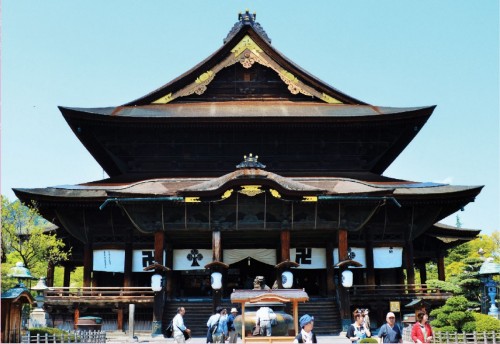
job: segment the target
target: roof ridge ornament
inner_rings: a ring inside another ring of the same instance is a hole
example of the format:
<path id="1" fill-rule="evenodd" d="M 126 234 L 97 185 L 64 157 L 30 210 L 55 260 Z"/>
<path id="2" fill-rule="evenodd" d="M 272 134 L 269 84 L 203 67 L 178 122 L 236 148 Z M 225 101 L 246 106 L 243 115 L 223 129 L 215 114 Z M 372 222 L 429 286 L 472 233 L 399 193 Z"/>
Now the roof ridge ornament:
<path id="1" fill-rule="evenodd" d="M 265 169 L 266 165 L 262 164 L 263 163 L 258 162 L 258 155 L 255 156 L 254 157 L 252 153 L 249 153 L 249 155 L 244 155 L 244 161 L 237 165 L 236 168 L 241 169 L 250 168 L 254 168 Z"/>
<path id="2" fill-rule="evenodd" d="M 252 13 L 247 9 L 243 12 L 238 13 L 238 22 L 236 22 L 231 30 L 223 41 L 224 44 L 230 40 L 241 28 L 246 25 L 250 26 L 264 39 L 271 45 L 271 40 L 265 31 L 262 27 L 256 20 L 256 12 Z"/>

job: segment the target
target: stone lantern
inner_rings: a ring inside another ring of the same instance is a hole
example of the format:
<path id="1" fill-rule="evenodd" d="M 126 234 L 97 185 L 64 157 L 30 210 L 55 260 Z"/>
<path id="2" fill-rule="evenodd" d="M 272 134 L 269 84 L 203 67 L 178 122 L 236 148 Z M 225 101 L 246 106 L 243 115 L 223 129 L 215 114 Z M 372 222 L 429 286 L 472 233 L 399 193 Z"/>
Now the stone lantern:
<path id="1" fill-rule="evenodd" d="M 489 296 L 491 305 L 487 314 L 498 319 L 499 317 L 499 312 L 497 307 L 495 304 L 495 300 L 497 293 L 497 283 L 493 280 L 493 276 L 500 275 L 500 264 L 494 262 L 493 258 L 487 258 L 481 266 L 479 273 L 485 285 L 485 293 Z"/>
<path id="2" fill-rule="evenodd" d="M 45 277 L 41 277 L 35 286 L 30 289 L 36 291 L 37 295 L 35 299 L 37 302 L 37 307 L 33 309 L 30 315 L 30 322 L 32 323 L 32 327 L 45 327 L 47 324 L 47 317 L 45 312 L 43 308 L 44 301 L 44 297 L 43 292 L 48 288 L 45 283 Z"/>

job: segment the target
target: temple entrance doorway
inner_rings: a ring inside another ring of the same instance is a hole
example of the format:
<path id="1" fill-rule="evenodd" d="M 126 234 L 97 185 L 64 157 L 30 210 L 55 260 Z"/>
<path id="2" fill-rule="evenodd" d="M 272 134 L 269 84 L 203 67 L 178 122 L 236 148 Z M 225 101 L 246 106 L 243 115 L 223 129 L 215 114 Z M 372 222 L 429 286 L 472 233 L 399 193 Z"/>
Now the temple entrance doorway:
<path id="1" fill-rule="evenodd" d="M 248 257 L 230 265 L 227 274 L 227 282 L 224 294 L 224 297 L 228 297 L 232 293 L 233 289 L 253 289 L 253 282 L 256 276 L 264 276 L 266 284 L 271 289 L 276 279 L 276 271 L 273 265 L 263 263 L 250 257 Z"/>

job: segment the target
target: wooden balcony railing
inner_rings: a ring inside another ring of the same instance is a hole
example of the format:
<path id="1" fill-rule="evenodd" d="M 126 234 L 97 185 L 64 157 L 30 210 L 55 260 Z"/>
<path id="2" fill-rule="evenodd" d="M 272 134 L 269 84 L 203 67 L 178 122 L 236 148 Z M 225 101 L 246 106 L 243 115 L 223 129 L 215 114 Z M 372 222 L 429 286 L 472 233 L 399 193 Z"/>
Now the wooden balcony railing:
<path id="1" fill-rule="evenodd" d="M 68 305 L 76 302 L 100 305 L 108 303 L 153 303 L 154 297 L 154 292 L 148 287 L 80 287 L 76 288 L 70 287 L 62 288 L 57 287 L 55 288 L 50 288 L 44 291 L 45 303 L 49 305 Z"/>
<path id="2" fill-rule="evenodd" d="M 376 295 L 378 297 L 393 297 L 409 299 L 410 298 L 418 298 L 430 300 L 430 299 L 441 300 L 446 299 L 452 295 L 451 293 L 442 291 L 438 288 L 432 287 L 434 288 L 429 287 L 425 284 L 413 284 L 409 285 L 405 284 L 387 284 L 383 285 L 354 285 L 348 290 L 352 298 L 372 298 Z"/>

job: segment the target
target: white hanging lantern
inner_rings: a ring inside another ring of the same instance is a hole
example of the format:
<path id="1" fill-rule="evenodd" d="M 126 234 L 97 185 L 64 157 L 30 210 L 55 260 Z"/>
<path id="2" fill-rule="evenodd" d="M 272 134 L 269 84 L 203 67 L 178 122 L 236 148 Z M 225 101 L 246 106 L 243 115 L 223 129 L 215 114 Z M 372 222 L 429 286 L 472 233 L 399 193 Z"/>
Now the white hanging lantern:
<path id="1" fill-rule="evenodd" d="M 342 283 L 343 287 L 348 288 L 352 287 L 353 283 L 353 275 L 352 271 L 348 270 L 344 270 L 342 273 Z"/>
<path id="2" fill-rule="evenodd" d="M 155 274 L 151 276 L 151 287 L 154 292 L 158 292 L 162 290 L 162 276 L 159 274 Z"/>
<path id="3" fill-rule="evenodd" d="M 214 290 L 218 290 L 221 289 L 222 285 L 222 274 L 218 272 L 213 272 L 211 275 L 211 286 Z"/>
<path id="4" fill-rule="evenodd" d="M 293 274 L 289 271 L 284 271 L 281 276 L 282 280 L 282 284 L 283 288 L 291 288 L 293 284 Z"/>

